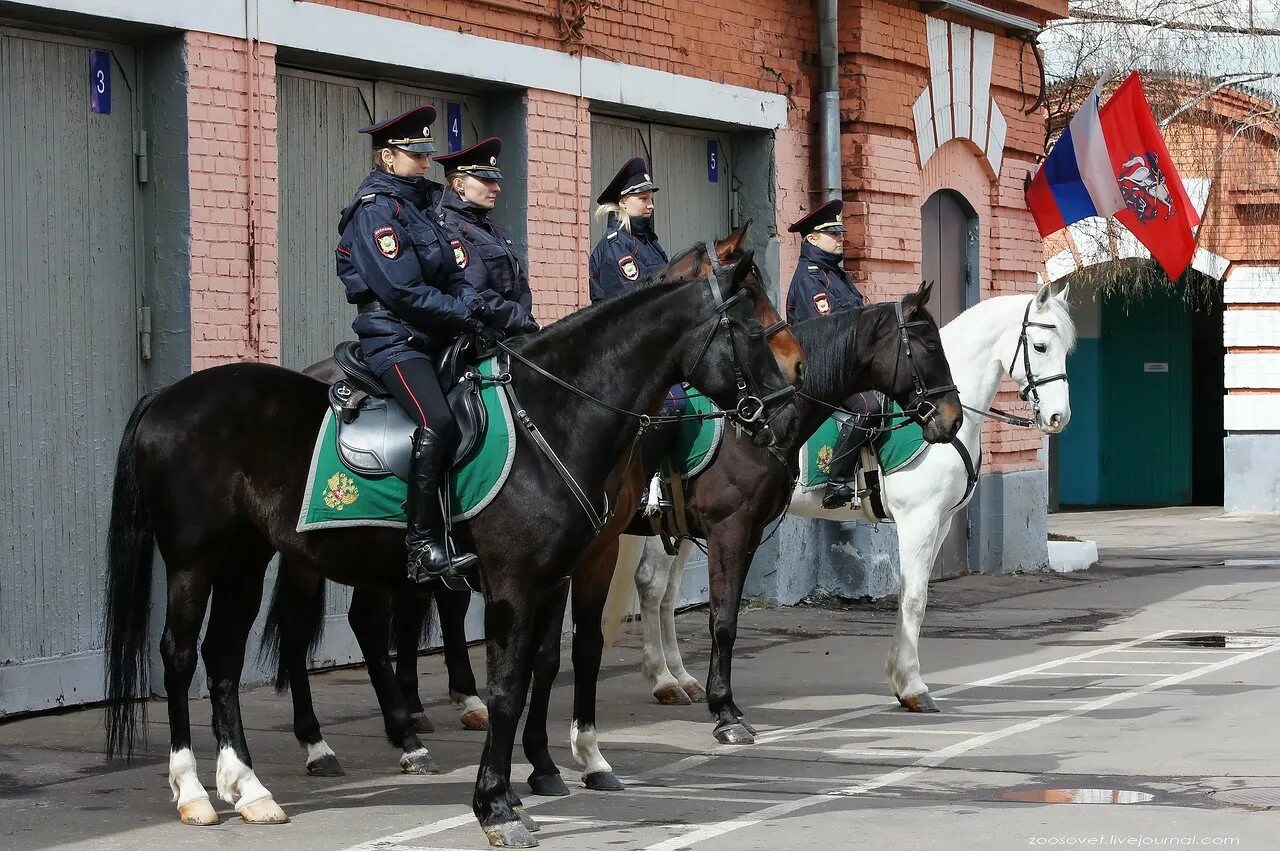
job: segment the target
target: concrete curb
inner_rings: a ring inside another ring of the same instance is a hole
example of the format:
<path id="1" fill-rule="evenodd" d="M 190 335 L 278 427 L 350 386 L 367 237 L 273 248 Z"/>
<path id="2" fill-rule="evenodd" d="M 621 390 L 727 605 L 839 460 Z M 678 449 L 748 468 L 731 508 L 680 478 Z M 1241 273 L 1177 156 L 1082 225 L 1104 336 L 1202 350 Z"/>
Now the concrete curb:
<path id="1" fill-rule="evenodd" d="M 1054 572 L 1069 573 L 1087 569 L 1097 563 L 1099 559 L 1096 542 L 1091 541 L 1048 541 L 1049 568 Z"/>

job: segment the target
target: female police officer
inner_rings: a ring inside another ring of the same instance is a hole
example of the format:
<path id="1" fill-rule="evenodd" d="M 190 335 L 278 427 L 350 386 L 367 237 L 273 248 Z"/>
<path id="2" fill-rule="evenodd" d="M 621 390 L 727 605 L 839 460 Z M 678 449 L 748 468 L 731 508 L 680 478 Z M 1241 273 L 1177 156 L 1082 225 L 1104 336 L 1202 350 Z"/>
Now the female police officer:
<path id="1" fill-rule="evenodd" d="M 346 288 L 348 301 L 359 306 L 353 325 L 367 362 L 419 427 L 414 433 L 408 497 L 408 576 L 414 583 L 455 577 L 476 560 L 473 554 L 453 554 L 447 539 L 439 485 L 452 453 L 454 425 L 436 374 L 432 357 L 462 333 L 484 333 L 493 311 L 465 279 L 454 258 L 454 252 L 433 211 L 444 187 L 424 178 L 434 147 L 430 131 L 436 109 L 425 105 L 359 131 L 372 137 L 374 167 L 340 215 L 337 272 Z"/>
<path id="2" fill-rule="evenodd" d="M 838 198 L 823 205 L 791 226 L 788 231 L 802 234 L 803 240 L 799 264 L 793 276 L 786 302 L 787 320 L 793 322 L 864 306 L 864 299 L 843 268 L 843 236 L 846 231 L 841 221 L 842 203 Z M 847 504 L 855 497 L 854 486 L 860 459 L 860 448 L 871 431 L 851 417 L 843 423 L 829 467 L 829 480 L 823 499 L 823 507 L 834 508 Z M 844 407 L 861 414 L 880 413 L 881 406 L 877 393 L 861 393 L 847 400 Z"/>
<path id="3" fill-rule="evenodd" d="M 597 199 L 596 217 L 606 221 L 605 233 L 592 252 L 589 265 L 590 297 L 593 303 L 628 292 L 642 277 L 661 271 L 668 263 L 667 255 L 659 244 L 653 225 L 654 195 L 660 189 L 652 182 L 645 160 L 637 157 L 627 162 Z"/>
<path id="4" fill-rule="evenodd" d="M 498 198 L 502 176 L 497 164 L 502 142 L 496 138 L 489 138 L 466 149 L 435 158 L 445 170 L 448 188 L 441 203 L 441 213 L 445 230 L 450 239 L 454 257 L 469 284 L 483 297 L 494 313 L 494 319 L 490 324 L 509 335 L 530 333 L 539 329 L 531 314 L 532 297 L 527 276 L 505 231 L 490 221 L 489 216 Z"/>

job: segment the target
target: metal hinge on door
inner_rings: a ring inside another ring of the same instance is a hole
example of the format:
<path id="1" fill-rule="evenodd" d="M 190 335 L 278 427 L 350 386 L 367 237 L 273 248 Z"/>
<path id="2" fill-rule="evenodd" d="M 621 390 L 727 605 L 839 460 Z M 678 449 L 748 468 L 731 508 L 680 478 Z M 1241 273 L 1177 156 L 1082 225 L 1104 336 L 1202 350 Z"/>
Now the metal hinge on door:
<path id="1" fill-rule="evenodd" d="M 144 129 L 137 132 L 134 151 L 136 170 L 136 179 L 139 184 L 146 184 L 149 180 L 149 159 L 147 143 L 147 134 Z"/>
<path id="2" fill-rule="evenodd" d="M 152 356 L 152 324 L 150 307 L 142 307 L 138 313 L 139 342 L 140 348 L 140 357 L 142 361 L 149 361 Z"/>

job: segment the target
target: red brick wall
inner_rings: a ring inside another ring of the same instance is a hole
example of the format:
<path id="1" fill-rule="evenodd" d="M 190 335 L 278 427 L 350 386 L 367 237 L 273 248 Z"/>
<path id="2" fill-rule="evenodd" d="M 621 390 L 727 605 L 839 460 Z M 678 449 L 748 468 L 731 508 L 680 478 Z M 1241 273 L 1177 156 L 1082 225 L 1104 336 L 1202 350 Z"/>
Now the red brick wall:
<path id="1" fill-rule="evenodd" d="M 591 188 L 591 134 L 589 102 L 574 96 L 532 89 L 527 94 L 527 122 L 529 171 L 528 201 L 529 275 L 538 320 L 544 324 L 568 315 L 588 302 L 587 263 L 591 247 L 589 219 L 585 212 Z"/>
<path id="2" fill-rule="evenodd" d="M 191 192 L 191 306 L 192 362 L 194 370 L 238 360 L 279 361 L 279 317 L 276 238 L 278 206 L 276 121 L 275 46 L 258 44 L 257 81 L 251 85 L 248 43 L 242 40 L 190 31 L 187 36 L 189 139 L 189 177 Z M 252 285 L 250 271 L 250 169 L 253 173 L 254 240 L 255 246 Z M 254 101 L 258 134 L 250 156 L 250 90 L 256 90 Z"/>

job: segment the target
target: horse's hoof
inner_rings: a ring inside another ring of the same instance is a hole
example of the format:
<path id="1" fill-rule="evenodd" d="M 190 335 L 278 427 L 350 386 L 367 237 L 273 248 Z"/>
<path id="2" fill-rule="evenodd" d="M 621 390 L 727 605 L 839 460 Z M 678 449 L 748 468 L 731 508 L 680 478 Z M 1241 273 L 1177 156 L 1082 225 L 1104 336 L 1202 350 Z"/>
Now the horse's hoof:
<path id="1" fill-rule="evenodd" d="M 613 792 L 622 791 L 625 787 L 612 771 L 601 771 L 583 775 L 582 780 L 586 788 L 595 791 Z"/>
<path id="2" fill-rule="evenodd" d="M 668 684 L 655 689 L 653 694 L 658 703 L 664 705 L 691 705 L 692 701 L 689 694 L 677 684 Z"/>
<path id="3" fill-rule="evenodd" d="M 528 814 L 524 806 L 517 806 L 513 808 L 520 821 L 528 831 L 535 833 L 541 831 L 541 825 Z"/>
<path id="4" fill-rule="evenodd" d="M 528 783 L 534 795 L 549 797 L 561 797 L 570 795 L 569 790 L 560 774 L 539 774 L 535 772 L 529 776 Z"/>
<path id="5" fill-rule="evenodd" d="M 745 720 L 742 716 L 737 716 L 737 722 L 753 736 L 758 735 L 758 730 L 750 723 Z"/>
<path id="6" fill-rule="evenodd" d="M 714 729 L 714 735 L 717 741 L 722 744 L 746 745 L 755 744 L 755 739 L 753 734 L 746 725 L 739 721 L 729 723 L 721 723 Z"/>
<path id="7" fill-rule="evenodd" d="M 268 825 L 288 823 L 289 818 L 271 797 L 266 797 L 237 809 L 243 821 L 250 824 Z"/>
<path id="8" fill-rule="evenodd" d="M 403 773 L 418 775 L 440 774 L 440 770 L 427 750 L 423 748 L 409 753 L 403 754 L 400 760 L 400 767 Z"/>
<path id="9" fill-rule="evenodd" d="M 489 729 L 489 716 L 487 708 L 480 708 L 471 710 L 465 713 L 461 717 L 461 723 L 466 730 L 484 731 Z"/>
<path id="10" fill-rule="evenodd" d="M 179 816 L 181 823 L 196 826 L 203 826 L 216 825 L 220 823 L 220 819 L 207 797 L 195 799 L 179 806 Z"/>
<path id="11" fill-rule="evenodd" d="M 490 845 L 494 847 L 505 847 L 524 848 L 537 847 L 539 843 L 532 833 L 519 820 L 483 828 Z"/>
<path id="12" fill-rule="evenodd" d="M 411 714 L 409 718 L 409 728 L 412 732 L 417 733 L 429 734 L 435 732 L 435 728 L 432 722 L 424 714 L 420 712 Z"/>
<path id="13" fill-rule="evenodd" d="M 322 777 L 336 777 L 346 775 L 335 754 L 329 753 L 307 764 L 306 769 L 309 776 Z"/>
<path id="14" fill-rule="evenodd" d="M 930 694 L 926 691 L 919 695 L 906 698 L 899 697 L 899 701 L 902 706 L 912 712 L 923 713 L 939 713 L 940 709 Z"/>
<path id="15" fill-rule="evenodd" d="M 682 689 L 692 703 L 705 703 L 707 700 L 707 693 L 700 683 L 693 681 L 681 684 Z"/>

